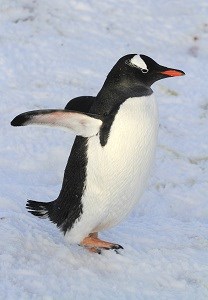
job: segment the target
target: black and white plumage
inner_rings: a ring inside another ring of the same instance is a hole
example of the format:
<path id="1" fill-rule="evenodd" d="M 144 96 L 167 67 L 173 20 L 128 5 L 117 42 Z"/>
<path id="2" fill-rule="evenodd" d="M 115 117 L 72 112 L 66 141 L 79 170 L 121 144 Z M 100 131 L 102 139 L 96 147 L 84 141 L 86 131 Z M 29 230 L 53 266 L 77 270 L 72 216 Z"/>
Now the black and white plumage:
<path id="1" fill-rule="evenodd" d="M 184 75 L 183 71 L 163 67 L 147 56 L 143 55 L 130 54 L 121 58 L 111 70 L 102 88 L 96 97 L 85 96 L 72 99 L 66 106 L 64 110 L 40 110 L 27 112 L 19 115 L 10 123 L 14 126 L 22 126 L 31 124 L 57 126 L 63 127 L 72 131 L 77 135 L 72 148 L 65 171 L 62 187 L 57 199 L 48 203 L 28 200 L 27 209 L 34 215 L 48 218 L 64 232 L 71 243 L 77 243 L 95 250 L 102 248 L 108 249 L 110 248 L 117 249 L 122 246 L 100 241 L 97 237 L 96 233 L 114 226 L 123 220 L 131 211 L 140 198 L 145 188 L 154 158 L 157 139 L 158 123 L 157 105 L 151 87 L 154 82 L 163 78 Z"/>

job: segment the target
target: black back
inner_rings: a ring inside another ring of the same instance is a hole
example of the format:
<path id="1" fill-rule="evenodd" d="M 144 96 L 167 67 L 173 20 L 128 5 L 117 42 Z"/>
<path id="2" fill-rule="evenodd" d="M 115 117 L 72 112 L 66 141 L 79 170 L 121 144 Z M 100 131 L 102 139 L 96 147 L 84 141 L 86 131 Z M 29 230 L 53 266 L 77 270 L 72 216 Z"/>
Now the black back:
<path id="1" fill-rule="evenodd" d="M 82 205 L 81 200 L 85 187 L 86 176 L 87 156 L 87 138 L 76 136 L 67 164 L 65 169 L 63 182 L 61 190 L 59 195 L 56 201 L 54 201 L 54 216 L 53 221 L 64 233 L 71 228 L 75 221 L 77 219 L 81 216 L 82 212 Z"/>
<path id="2" fill-rule="evenodd" d="M 87 138 L 77 136 L 72 147 L 70 155 L 65 169 L 63 182 L 61 190 L 59 195 L 57 199 L 49 203 L 38 202 L 34 201 L 28 201 L 27 208 L 32 211 L 29 211 L 33 214 L 42 218 L 45 215 L 41 211 L 42 207 L 47 211 L 45 214 L 51 221 L 56 224 L 59 229 L 65 233 L 72 227 L 75 221 L 81 216 L 82 212 L 82 205 L 81 200 L 85 187 L 86 174 L 87 158 Z M 82 97 L 77 97 L 69 101 L 64 109 L 78 111 L 88 113 L 92 104 L 96 97 L 88 96 L 80 96 Z"/>
<path id="3" fill-rule="evenodd" d="M 65 109 L 70 110 L 83 112 L 88 113 L 93 103 L 96 98 L 97 97 L 89 96 L 79 96 L 81 97 L 77 97 L 70 100 L 65 107 Z"/>

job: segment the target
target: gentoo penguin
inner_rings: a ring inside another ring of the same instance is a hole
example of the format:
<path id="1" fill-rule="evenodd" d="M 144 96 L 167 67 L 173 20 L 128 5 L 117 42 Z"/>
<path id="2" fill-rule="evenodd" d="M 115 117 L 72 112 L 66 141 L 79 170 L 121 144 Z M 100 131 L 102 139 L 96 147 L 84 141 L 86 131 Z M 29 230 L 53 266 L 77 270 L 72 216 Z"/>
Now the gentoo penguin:
<path id="1" fill-rule="evenodd" d="M 161 66 L 148 56 L 133 54 L 129 54 L 119 59 L 108 75 L 101 89 L 96 97 L 89 96 L 72 99 L 67 105 L 64 110 L 58 109 L 36 110 L 23 113 L 14 118 L 10 125 L 15 126 L 23 126 L 32 124 L 56 126 L 67 128 L 75 133 L 76 137 L 68 160 L 60 193 L 57 199 L 48 203 L 29 200 L 26 206 L 30 213 L 41 218 L 47 218 L 56 225 L 66 236 L 70 243 L 76 243 L 86 248 L 90 251 L 100 253 L 102 249 L 119 249 L 124 247 L 117 244 L 104 241 L 98 238 L 98 232 L 113 227 L 122 221 L 132 210 L 140 198 L 146 186 L 150 171 L 153 162 L 157 140 L 158 122 L 157 105 L 150 86 L 156 81 L 164 78 L 185 75 L 183 71 Z"/>

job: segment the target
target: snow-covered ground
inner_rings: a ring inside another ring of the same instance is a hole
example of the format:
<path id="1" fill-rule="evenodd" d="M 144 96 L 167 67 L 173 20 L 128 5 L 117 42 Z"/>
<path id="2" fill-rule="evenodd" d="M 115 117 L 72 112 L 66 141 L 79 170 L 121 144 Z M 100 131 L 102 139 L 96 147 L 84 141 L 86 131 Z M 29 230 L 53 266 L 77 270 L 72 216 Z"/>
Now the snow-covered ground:
<path id="1" fill-rule="evenodd" d="M 0 211 L 0 299 L 169 299 L 208 299 L 208 98 L 207 94 L 208 54 L 208 0 L 193 1 L 139 0 L 108 0 L 104 1 L 88 0 L 77 1 L 59 0 L 0 0 L 0 142 L 0 176 L 1 180 Z M 96 95 L 113 64 L 123 55 L 129 53 L 142 53 L 150 56 L 163 65 L 184 70 L 187 76 L 164 80 L 156 83 L 153 87 L 159 103 L 160 119 L 160 130 L 155 167 L 148 188 L 137 207 L 126 221 L 111 230 L 103 233 L 103 238 L 123 245 L 125 249 L 120 256 L 107 250 L 103 255 L 91 254 L 79 247 L 69 245 L 54 225 L 49 222 L 34 217 L 25 210 L 26 199 L 45 201 L 55 200 L 61 187 L 63 172 L 74 136 L 60 130 L 33 127 L 15 128 L 10 126 L 10 121 L 18 114 L 25 111 L 42 108 L 63 108 L 70 98 L 80 95 Z"/>

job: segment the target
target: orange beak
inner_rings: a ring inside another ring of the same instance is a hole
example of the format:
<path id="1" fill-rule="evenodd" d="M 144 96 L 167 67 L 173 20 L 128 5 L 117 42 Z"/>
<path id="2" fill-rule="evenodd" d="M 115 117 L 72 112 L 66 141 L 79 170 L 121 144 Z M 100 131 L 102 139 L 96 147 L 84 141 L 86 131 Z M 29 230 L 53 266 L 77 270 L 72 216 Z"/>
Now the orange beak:
<path id="1" fill-rule="evenodd" d="M 165 75 L 168 76 L 172 77 L 185 75 L 185 73 L 184 72 L 179 70 L 170 69 L 165 71 L 160 72 L 160 73 Z"/>

